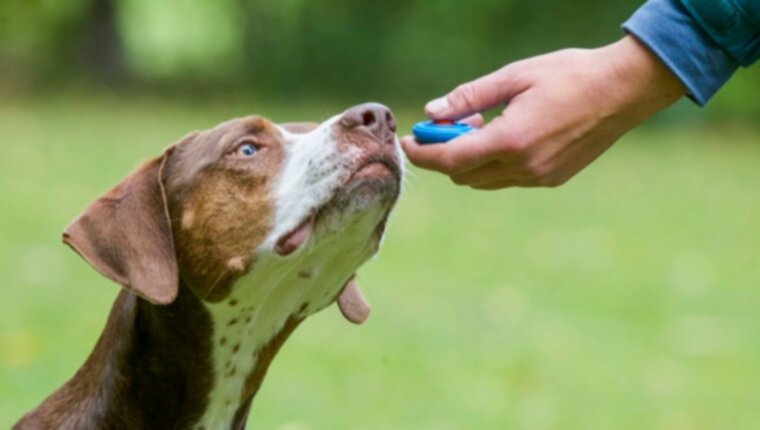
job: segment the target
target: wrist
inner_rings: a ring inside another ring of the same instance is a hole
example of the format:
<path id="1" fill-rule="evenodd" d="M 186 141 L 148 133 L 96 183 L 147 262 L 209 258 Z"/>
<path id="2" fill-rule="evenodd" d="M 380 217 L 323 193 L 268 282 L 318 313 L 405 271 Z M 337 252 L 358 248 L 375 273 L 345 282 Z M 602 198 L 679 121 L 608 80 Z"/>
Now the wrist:
<path id="1" fill-rule="evenodd" d="M 627 113 L 640 116 L 642 121 L 656 112 L 669 106 L 686 94 L 686 88 L 676 76 L 659 58 L 634 36 L 629 35 L 616 42 L 603 48 L 602 58 L 608 58 L 612 82 L 617 86 L 620 97 L 621 108 L 633 108 Z"/>

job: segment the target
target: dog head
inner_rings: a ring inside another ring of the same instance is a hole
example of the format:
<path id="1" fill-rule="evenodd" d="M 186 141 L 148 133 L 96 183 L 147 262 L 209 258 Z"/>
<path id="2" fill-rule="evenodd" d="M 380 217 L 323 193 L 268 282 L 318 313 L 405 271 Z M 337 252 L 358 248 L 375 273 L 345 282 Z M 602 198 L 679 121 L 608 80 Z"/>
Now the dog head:
<path id="1" fill-rule="evenodd" d="M 205 131 L 195 132 L 165 150 L 162 156 L 148 161 L 88 207 L 64 232 L 64 240 L 100 273 L 148 301 L 159 305 L 173 302 L 181 282 L 207 303 L 217 303 L 243 288 L 258 288 L 239 280 L 255 273 L 259 282 L 279 283 L 286 278 L 310 280 L 324 290 L 324 297 L 309 293 L 310 301 L 303 304 L 302 313 L 314 312 L 332 302 L 342 290 L 347 297 L 338 300 L 347 318 L 362 320 L 361 300 L 350 280 L 355 270 L 378 250 L 386 220 L 401 190 L 402 157 L 395 133 L 395 120 L 389 109 L 377 104 L 363 104 L 319 124 L 275 124 L 256 115 L 232 120 Z"/>

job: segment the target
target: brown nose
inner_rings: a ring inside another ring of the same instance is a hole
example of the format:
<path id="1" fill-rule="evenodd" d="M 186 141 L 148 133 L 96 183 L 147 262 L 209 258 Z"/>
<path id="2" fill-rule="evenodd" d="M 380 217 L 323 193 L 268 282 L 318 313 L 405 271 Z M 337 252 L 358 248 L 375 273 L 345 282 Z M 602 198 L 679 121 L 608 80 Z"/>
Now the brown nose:
<path id="1" fill-rule="evenodd" d="M 382 142 L 393 143 L 396 130 L 397 129 L 395 117 L 389 109 L 383 105 L 378 103 L 366 103 L 353 107 L 346 111 L 340 121 L 343 126 L 349 129 L 361 127 L 365 128 Z"/>

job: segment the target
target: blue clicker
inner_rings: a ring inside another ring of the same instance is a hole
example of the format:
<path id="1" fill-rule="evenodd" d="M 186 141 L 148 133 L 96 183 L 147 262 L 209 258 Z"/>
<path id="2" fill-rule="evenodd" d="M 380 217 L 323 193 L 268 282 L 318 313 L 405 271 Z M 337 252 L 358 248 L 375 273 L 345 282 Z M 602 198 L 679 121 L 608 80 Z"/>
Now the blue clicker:
<path id="1" fill-rule="evenodd" d="M 412 131 L 416 139 L 419 143 L 426 144 L 443 143 L 470 132 L 476 129 L 469 125 L 461 122 L 442 120 L 433 121 L 429 120 L 417 123 L 412 127 Z"/>

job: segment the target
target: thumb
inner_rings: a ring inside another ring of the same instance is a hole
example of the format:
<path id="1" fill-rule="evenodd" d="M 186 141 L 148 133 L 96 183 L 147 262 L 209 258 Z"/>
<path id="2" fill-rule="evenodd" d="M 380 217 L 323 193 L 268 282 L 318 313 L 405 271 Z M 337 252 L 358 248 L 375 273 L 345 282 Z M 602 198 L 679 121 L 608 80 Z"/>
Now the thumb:
<path id="1" fill-rule="evenodd" d="M 445 96 L 429 102 L 425 107 L 426 115 L 433 119 L 460 119 L 491 108 L 503 103 L 526 89 L 528 84 L 519 82 L 514 65 L 507 65 L 501 69 L 472 81 L 460 85 Z"/>

